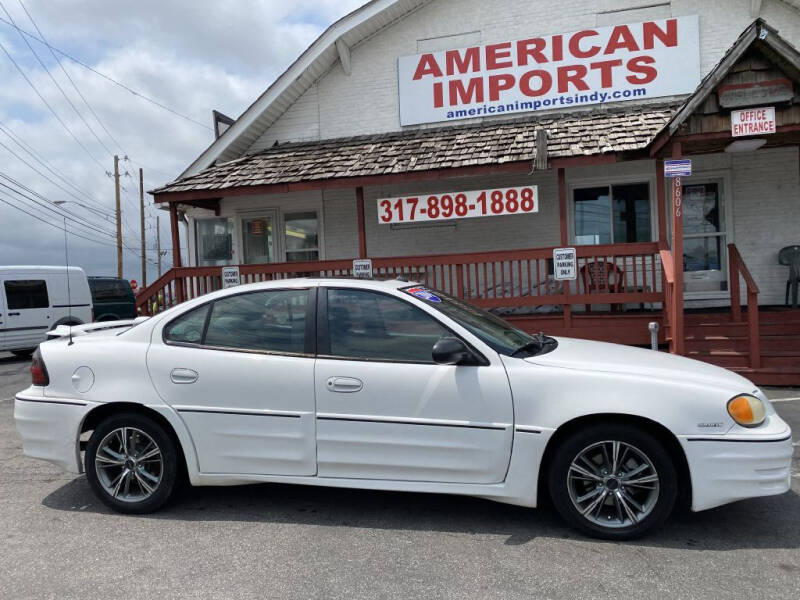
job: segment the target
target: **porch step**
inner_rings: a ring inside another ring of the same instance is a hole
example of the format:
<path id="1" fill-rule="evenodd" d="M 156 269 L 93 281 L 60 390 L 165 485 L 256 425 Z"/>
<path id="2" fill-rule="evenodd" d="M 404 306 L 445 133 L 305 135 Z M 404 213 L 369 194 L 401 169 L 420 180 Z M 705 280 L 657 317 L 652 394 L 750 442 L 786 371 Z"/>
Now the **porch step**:
<path id="1" fill-rule="evenodd" d="M 749 338 L 745 336 L 703 335 L 686 336 L 685 346 L 687 351 L 731 350 L 745 352 L 749 351 Z M 800 356 L 800 336 L 792 335 L 762 335 L 760 342 L 762 352 L 771 351 L 791 351 Z"/>
<path id="2" fill-rule="evenodd" d="M 762 308 L 759 312 L 759 319 L 761 323 L 800 323 L 800 309 L 795 309 L 779 307 L 775 308 Z M 687 326 L 692 325 L 696 325 L 722 323 L 731 323 L 731 314 L 729 309 L 725 309 L 720 312 L 696 313 L 688 312 L 685 316 L 685 323 Z M 742 312 L 743 320 L 746 320 L 747 313 L 746 306 L 742 306 Z"/>
<path id="3" fill-rule="evenodd" d="M 695 350 L 687 352 L 687 356 L 692 358 L 727 368 L 749 367 L 750 363 L 749 353 L 745 351 L 723 350 L 700 351 Z M 800 351 L 794 350 L 781 351 L 777 350 L 761 350 L 761 364 L 763 369 L 776 368 L 783 368 L 794 369 L 800 374 Z"/>
<path id="4" fill-rule="evenodd" d="M 722 322 L 720 323 L 708 323 L 701 325 L 685 325 L 685 333 L 687 337 L 691 336 L 696 337 L 699 335 L 721 335 L 731 337 L 741 336 L 746 335 L 748 326 L 747 322 L 741 323 Z M 780 322 L 768 323 L 759 322 L 759 328 L 762 336 L 775 335 L 800 335 L 800 322 L 790 322 L 782 323 Z"/>

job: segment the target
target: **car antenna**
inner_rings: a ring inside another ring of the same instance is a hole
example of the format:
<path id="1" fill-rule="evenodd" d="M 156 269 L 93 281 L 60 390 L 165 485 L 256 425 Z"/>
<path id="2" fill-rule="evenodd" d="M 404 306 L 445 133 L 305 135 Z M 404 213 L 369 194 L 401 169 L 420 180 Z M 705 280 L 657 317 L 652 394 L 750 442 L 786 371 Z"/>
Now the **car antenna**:
<path id="1" fill-rule="evenodd" d="M 68 303 L 68 323 L 67 323 L 69 334 L 68 346 L 73 345 L 72 332 L 72 312 L 70 280 L 68 248 L 67 227 L 67 220 L 64 216 L 64 229 L 65 251 L 66 275 L 67 281 Z"/>

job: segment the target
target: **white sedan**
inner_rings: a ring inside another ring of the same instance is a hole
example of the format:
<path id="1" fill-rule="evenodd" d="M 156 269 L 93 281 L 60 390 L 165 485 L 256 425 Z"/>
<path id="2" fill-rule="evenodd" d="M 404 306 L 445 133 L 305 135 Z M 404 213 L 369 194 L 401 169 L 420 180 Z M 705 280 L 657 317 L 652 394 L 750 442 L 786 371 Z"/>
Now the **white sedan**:
<path id="1" fill-rule="evenodd" d="M 614 539 L 631 539 L 662 523 L 679 500 L 699 511 L 744 498 L 784 493 L 790 488 L 791 432 L 760 390 L 749 381 L 727 370 L 673 355 L 619 345 L 528 334 L 490 314 L 437 291 L 403 281 L 311 280 L 254 283 L 212 293 L 137 322 L 75 327 L 70 335 L 42 343 L 33 359 L 32 386 L 16 395 L 15 416 L 26 454 L 85 475 L 98 498 L 118 512 L 152 512 L 166 503 L 183 476 L 196 486 L 267 482 L 472 495 L 533 508 L 548 492 L 558 512 L 585 534 Z"/>

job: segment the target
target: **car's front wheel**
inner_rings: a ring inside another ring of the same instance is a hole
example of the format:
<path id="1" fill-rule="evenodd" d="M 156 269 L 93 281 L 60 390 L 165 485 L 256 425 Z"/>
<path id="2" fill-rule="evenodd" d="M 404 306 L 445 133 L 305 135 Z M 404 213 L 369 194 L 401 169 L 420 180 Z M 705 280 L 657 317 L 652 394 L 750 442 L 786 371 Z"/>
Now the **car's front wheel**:
<path id="1" fill-rule="evenodd" d="M 99 424 L 93 432 L 87 444 L 84 461 L 87 478 L 94 492 L 102 502 L 117 511 L 127 513 L 144 513 L 156 511 L 170 498 L 175 487 L 178 473 L 178 452 L 176 444 L 166 430 L 157 422 L 143 415 L 129 413 L 113 416 Z"/>
<path id="2" fill-rule="evenodd" d="M 556 509 L 567 522 L 585 534 L 595 537 L 620 540 L 637 538 L 662 523 L 673 510 L 677 493 L 677 475 L 670 455 L 656 438 L 645 430 L 626 424 L 598 424 L 575 433 L 564 440 L 555 451 L 549 472 L 549 489 Z"/>

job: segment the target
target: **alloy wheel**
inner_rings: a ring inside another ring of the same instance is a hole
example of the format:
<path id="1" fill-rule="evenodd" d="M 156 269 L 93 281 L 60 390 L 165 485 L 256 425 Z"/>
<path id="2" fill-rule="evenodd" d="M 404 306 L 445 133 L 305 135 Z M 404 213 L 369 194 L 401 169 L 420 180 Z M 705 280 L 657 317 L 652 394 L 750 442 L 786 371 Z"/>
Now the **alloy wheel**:
<path id="1" fill-rule="evenodd" d="M 96 475 L 103 490 L 113 499 L 130 503 L 140 502 L 149 498 L 156 492 L 161 481 L 164 466 L 162 451 L 152 437 L 140 429 L 132 427 L 120 427 L 109 432 L 99 444 L 94 460 Z"/>
<path id="2" fill-rule="evenodd" d="M 595 443 L 581 450 L 570 464 L 567 479 L 568 492 L 573 505 L 584 518 L 596 525 L 606 528 L 621 528 L 638 524 L 652 512 L 658 500 L 660 488 L 660 478 L 652 462 L 645 453 L 631 444 L 614 440 L 608 440 Z"/>

